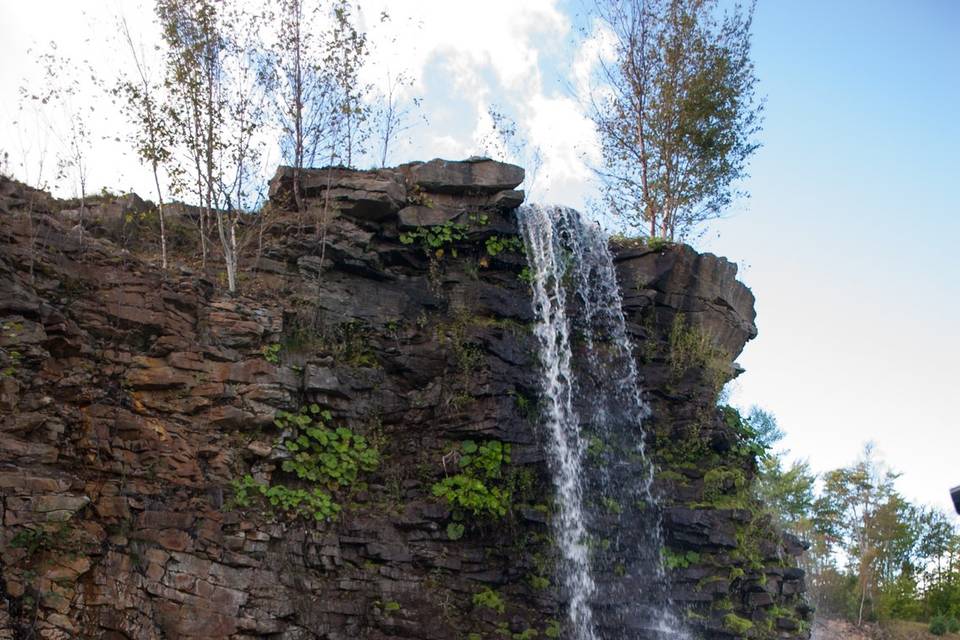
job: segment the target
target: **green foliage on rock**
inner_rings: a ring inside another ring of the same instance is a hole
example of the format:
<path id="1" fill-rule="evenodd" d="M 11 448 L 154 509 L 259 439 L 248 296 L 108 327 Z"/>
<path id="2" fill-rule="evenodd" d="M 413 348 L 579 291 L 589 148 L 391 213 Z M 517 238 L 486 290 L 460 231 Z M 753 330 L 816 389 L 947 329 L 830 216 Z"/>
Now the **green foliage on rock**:
<path id="1" fill-rule="evenodd" d="M 683 569 L 700 562 L 700 554 L 691 550 L 684 552 L 677 552 L 665 547 L 663 550 L 663 562 L 665 567 L 669 569 Z"/>
<path id="2" fill-rule="evenodd" d="M 466 239 L 469 229 L 468 225 L 449 221 L 439 225 L 422 226 L 400 234 L 401 243 L 407 245 L 418 243 L 427 255 L 442 260 L 448 248 L 452 257 L 458 257 L 458 251 L 453 245 L 457 242 Z"/>
<path id="3" fill-rule="evenodd" d="M 704 486 L 703 496 L 704 501 L 718 508 L 742 508 L 746 506 L 747 497 L 745 491 L 747 480 L 742 470 L 729 467 L 716 467 L 707 471 L 703 478 Z"/>
<path id="4" fill-rule="evenodd" d="M 714 339 L 695 326 L 689 323 L 683 314 L 677 314 L 674 319 L 669 337 L 669 363 L 673 382 L 677 383 L 690 371 L 694 371 L 701 376 L 713 394 L 718 394 L 725 383 L 731 376 L 730 355 L 716 345 Z"/>
<path id="5" fill-rule="evenodd" d="M 754 627 L 753 622 L 745 618 L 739 616 L 734 613 L 729 613 L 724 616 L 723 620 L 724 628 L 736 634 L 743 634 L 749 631 Z"/>
<path id="6" fill-rule="evenodd" d="M 379 452 L 369 444 L 364 436 L 356 434 L 346 427 L 329 428 L 326 423 L 333 418 L 328 411 L 321 411 L 319 405 L 313 404 L 297 413 L 279 412 L 274 422 L 279 428 L 291 431 L 281 444 L 293 457 L 282 462 L 282 469 L 310 482 L 324 484 L 329 487 L 348 486 L 354 483 L 361 471 L 373 471 L 379 466 Z"/>
<path id="7" fill-rule="evenodd" d="M 292 517 L 302 517 L 311 518 L 319 522 L 328 520 L 340 513 L 341 507 L 333 501 L 330 495 L 320 488 L 306 489 L 288 487 L 284 485 L 270 485 L 256 481 L 251 475 L 248 474 L 232 483 L 234 494 L 233 503 L 240 507 L 251 507 L 255 495 L 265 499 L 272 507 L 281 511 Z"/>
<path id="8" fill-rule="evenodd" d="M 513 236 L 503 236 L 495 235 L 486 239 L 485 243 L 486 251 L 489 256 L 494 257 L 504 252 L 511 252 L 522 253 L 524 249 L 523 243 L 519 237 Z"/>
<path id="9" fill-rule="evenodd" d="M 445 499 L 454 509 L 454 520 L 461 520 L 465 512 L 471 512 L 474 516 L 500 518 L 506 516 L 511 506 L 512 493 L 503 470 L 503 466 L 510 463 L 510 445 L 494 440 L 479 442 L 465 439 L 457 448 L 459 473 L 446 477 L 432 486 L 432 492 L 434 496 Z"/>
<path id="10" fill-rule="evenodd" d="M 493 610 L 501 614 L 505 613 L 506 606 L 503 597 L 495 591 L 485 586 L 480 592 L 473 595 L 472 600 L 474 606 L 481 608 L 485 608 Z"/>
<path id="11" fill-rule="evenodd" d="M 266 361 L 272 364 L 279 364 L 280 360 L 280 353 L 283 346 L 278 343 L 272 343 L 263 347 L 261 351 Z"/>
<path id="12" fill-rule="evenodd" d="M 331 493 L 353 485 L 361 473 L 375 470 L 380 464 L 379 451 L 362 436 L 345 427 L 332 428 L 327 425 L 333 416 L 314 403 L 296 412 L 279 411 L 273 423 L 284 432 L 277 446 L 287 451 L 292 456 L 282 462 L 281 469 L 301 481 L 308 483 L 308 487 L 292 487 L 285 484 L 260 482 L 249 473 L 231 483 L 234 494 L 230 506 L 245 508 L 252 506 L 255 499 L 262 499 L 274 509 L 292 518 L 303 517 L 326 522 L 340 513 L 341 507 L 333 498 Z"/>

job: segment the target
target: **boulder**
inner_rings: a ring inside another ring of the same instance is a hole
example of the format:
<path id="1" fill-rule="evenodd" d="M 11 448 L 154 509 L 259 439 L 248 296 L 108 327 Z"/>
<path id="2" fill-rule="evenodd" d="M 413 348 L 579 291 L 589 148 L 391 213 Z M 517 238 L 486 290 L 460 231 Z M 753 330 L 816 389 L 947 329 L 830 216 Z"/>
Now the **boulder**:
<path id="1" fill-rule="evenodd" d="M 324 168 L 320 169 L 303 169 L 301 176 L 301 187 L 305 198 L 312 200 L 310 207 L 315 211 L 329 204 L 330 208 L 346 216 L 369 221 L 381 221 L 395 214 L 406 201 L 406 190 L 397 174 L 391 171 L 358 171 L 342 168 Z M 270 184 L 269 191 L 271 200 L 292 209 L 293 168 L 280 166 Z"/>
<path id="2" fill-rule="evenodd" d="M 484 158 L 472 158 L 464 161 L 452 161 L 436 159 L 423 163 L 415 163 L 399 167 L 407 176 L 409 181 L 428 192 L 455 194 L 476 193 L 487 193 L 491 194 L 502 191 L 512 190 L 523 182 L 525 173 L 521 167 Z"/>

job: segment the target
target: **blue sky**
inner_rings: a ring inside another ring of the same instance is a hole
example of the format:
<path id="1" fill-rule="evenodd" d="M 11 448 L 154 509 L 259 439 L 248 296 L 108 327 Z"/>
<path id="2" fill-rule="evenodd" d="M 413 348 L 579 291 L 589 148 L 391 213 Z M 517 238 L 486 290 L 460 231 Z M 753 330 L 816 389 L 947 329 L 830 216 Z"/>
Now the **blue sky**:
<path id="1" fill-rule="evenodd" d="M 960 210 L 954 194 L 960 184 L 960 1 L 864 1 L 761 0 L 754 22 L 754 58 L 766 107 L 765 124 L 746 188 L 753 197 L 736 205 L 726 219 L 712 223 L 695 246 L 733 259 L 757 297 L 759 336 L 739 359 L 748 371 L 734 384 L 733 401 L 742 405 L 758 404 L 775 413 L 788 435 L 783 445 L 821 471 L 852 462 L 866 440 L 873 440 L 890 465 L 903 473 L 898 486 L 912 500 L 949 507 L 947 489 L 960 483 L 960 432 L 955 407 L 960 381 L 960 259 L 955 246 L 960 235 Z M 364 20 L 387 8 L 393 16 L 389 24 L 367 21 L 375 49 L 368 81 L 382 83 L 386 71 L 408 73 L 415 81 L 410 93 L 424 97 L 422 121 L 391 154 L 390 162 L 504 151 L 489 144 L 488 106 L 495 105 L 515 118 L 528 143 L 527 153 L 509 157 L 529 165 L 532 147 L 540 147 L 543 162 L 532 189 L 536 199 L 580 206 L 595 192 L 588 164 L 597 160 L 596 143 L 578 96 L 578 78 L 596 61 L 600 40 L 580 38 L 592 26 L 583 19 L 580 0 L 491 0 L 487 3 L 363 0 Z M 26 46 L 55 39 L 61 52 L 112 70 L 123 65 L 111 40 L 115 15 L 122 11 L 148 42 L 154 36 L 146 3 L 135 1 L 0 0 L 0 147 L 17 157 L 19 144 L 11 124 L 16 112 L 16 86 L 36 78 Z M 92 184 L 150 192 L 148 177 L 118 145 L 104 141 L 91 151 Z M 106 135 L 123 129 L 115 115 L 106 114 L 96 123 Z"/>
<path id="2" fill-rule="evenodd" d="M 765 128 L 747 187 L 753 195 L 744 211 L 716 224 L 699 245 L 747 265 L 742 278 L 756 292 L 760 335 L 739 359 L 748 371 L 738 385 L 737 401 L 758 403 L 775 412 L 788 435 L 784 445 L 822 470 L 847 463 L 864 441 L 873 439 L 891 467 L 904 473 L 899 487 L 914 500 L 949 506 L 947 488 L 960 484 L 960 426 L 954 405 L 960 383 L 960 253 L 956 250 L 960 218 L 955 189 L 960 185 L 960 124 L 957 119 L 960 89 L 960 4 L 952 2 L 767 2 L 758 7 L 755 24 L 755 62 L 767 103 Z"/>

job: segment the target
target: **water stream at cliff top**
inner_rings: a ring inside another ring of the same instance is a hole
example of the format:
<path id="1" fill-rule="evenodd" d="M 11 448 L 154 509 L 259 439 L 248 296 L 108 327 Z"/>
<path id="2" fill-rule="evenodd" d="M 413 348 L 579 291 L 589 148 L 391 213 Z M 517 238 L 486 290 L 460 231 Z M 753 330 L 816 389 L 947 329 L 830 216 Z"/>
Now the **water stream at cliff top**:
<path id="1" fill-rule="evenodd" d="M 518 216 L 533 280 L 533 301 L 542 377 L 542 419 L 556 492 L 555 534 L 560 554 L 559 574 L 569 603 L 568 636 L 577 640 L 678 639 L 687 638 L 671 611 L 666 577 L 662 565 L 659 515 L 651 493 L 652 467 L 644 452 L 642 422 L 649 412 L 641 397 L 636 366 L 622 311 L 622 302 L 607 236 L 595 225 L 583 221 L 577 212 L 568 208 L 524 206 Z"/>

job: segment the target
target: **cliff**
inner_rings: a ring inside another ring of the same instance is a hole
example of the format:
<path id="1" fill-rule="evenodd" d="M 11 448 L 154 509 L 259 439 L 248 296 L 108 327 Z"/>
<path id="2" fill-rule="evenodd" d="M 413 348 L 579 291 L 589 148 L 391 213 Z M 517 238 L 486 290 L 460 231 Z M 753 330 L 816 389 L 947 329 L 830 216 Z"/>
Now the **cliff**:
<path id="1" fill-rule="evenodd" d="M 289 212 L 291 173 L 282 169 L 271 184 L 271 204 L 244 256 L 239 295 L 227 294 L 213 272 L 182 264 L 164 273 L 143 258 L 153 215 L 150 205 L 132 197 L 95 200 L 80 235 L 76 207 L 7 180 L 0 186 L 0 638 L 423 638 L 564 637 L 564 595 L 557 586 L 551 524 L 553 489 L 537 412 L 540 389 L 526 261 L 515 223 L 522 169 L 488 161 L 417 163 L 383 171 L 312 170 L 303 177 L 308 211 Z M 755 463 L 738 417 L 715 406 L 716 391 L 737 372 L 732 360 L 755 333 L 752 296 L 728 261 L 684 247 L 623 243 L 614 247 L 626 315 L 650 412 L 646 430 L 657 471 L 671 592 L 692 630 L 711 638 L 806 638 L 803 574 L 795 567 L 800 543 L 778 533 L 748 494 Z M 193 210 L 182 206 L 170 215 L 172 233 L 186 239 Z"/>

